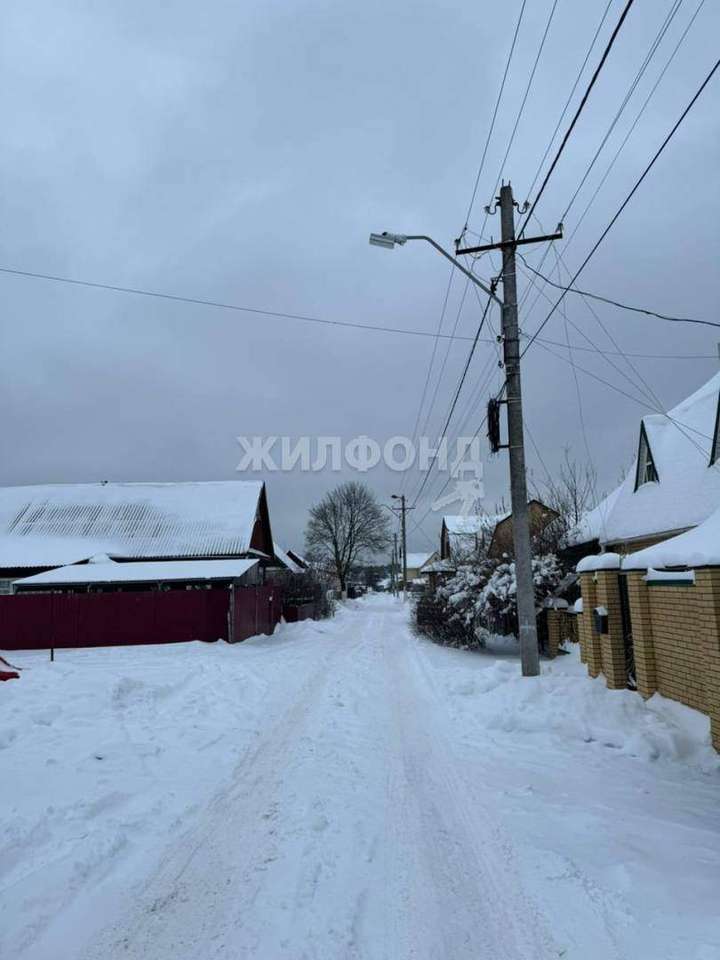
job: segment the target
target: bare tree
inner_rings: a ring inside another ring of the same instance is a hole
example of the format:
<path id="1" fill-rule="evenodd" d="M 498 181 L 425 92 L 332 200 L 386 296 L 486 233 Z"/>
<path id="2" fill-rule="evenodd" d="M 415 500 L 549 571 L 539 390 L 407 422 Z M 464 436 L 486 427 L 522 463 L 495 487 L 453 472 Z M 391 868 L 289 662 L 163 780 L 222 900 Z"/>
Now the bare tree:
<path id="1" fill-rule="evenodd" d="M 558 519 L 551 524 L 535 538 L 539 541 L 535 546 L 535 552 L 556 553 L 565 544 L 568 534 L 577 527 L 586 512 L 594 506 L 597 498 L 596 481 L 596 473 L 592 464 L 570 460 L 569 447 L 564 449 L 564 461 L 561 465 L 557 479 L 549 479 L 542 494 L 543 501 L 560 515 Z"/>
<path id="2" fill-rule="evenodd" d="M 379 552 L 385 548 L 389 540 L 389 524 L 375 496 L 365 484 L 355 481 L 349 481 L 328 492 L 319 503 L 311 508 L 306 530 L 306 542 L 310 556 L 319 564 L 333 570 L 339 581 L 341 590 L 345 592 L 351 569 L 367 555 Z"/>

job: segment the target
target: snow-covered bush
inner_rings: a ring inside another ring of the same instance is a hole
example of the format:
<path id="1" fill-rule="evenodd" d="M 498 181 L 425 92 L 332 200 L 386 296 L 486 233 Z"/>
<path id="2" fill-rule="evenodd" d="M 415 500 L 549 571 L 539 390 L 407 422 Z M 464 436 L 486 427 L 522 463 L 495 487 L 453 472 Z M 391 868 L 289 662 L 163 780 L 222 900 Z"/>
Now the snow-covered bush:
<path id="1" fill-rule="evenodd" d="M 517 633 L 517 608 L 515 562 L 499 563 L 479 593 L 475 607 L 476 616 L 488 629 L 501 631 L 505 633 Z M 564 574 L 563 569 L 555 555 L 549 554 L 544 556 L 534 557 L 532 561 L 535 601 L 537 605 L 546 597 L 553 593 Z"/>
<path id="2" fill-rule="evenodd" d="M 439 586 L 435 594 L 427 593 L 417 600 L 414 623 L 417 632 L 440 644 L 466 649 L 477 649 L 483 647 L 488 633 L 517 634 L 517 614 L 515 568 L 514 562 L 493 563 L 486 561 L 477 565 L 461 567 L 453 577 Z M 533 559 L 533 574 L 536 605 L 552 593 L 565 573 L 556 556 L 550 554 Z"/>
<path id="3" fill-rule="evenodd" d="M 425 594 L 416 604 L 415 623 L 416 630 L 438 643 L 463 649 L 476 649 L 484 646 L 485 633 L 477 617 L 477 602 L 493 568 L 491 563 L 485 561 L 460 567 L 453 577 L 439 586 L 435 594 Z"/>

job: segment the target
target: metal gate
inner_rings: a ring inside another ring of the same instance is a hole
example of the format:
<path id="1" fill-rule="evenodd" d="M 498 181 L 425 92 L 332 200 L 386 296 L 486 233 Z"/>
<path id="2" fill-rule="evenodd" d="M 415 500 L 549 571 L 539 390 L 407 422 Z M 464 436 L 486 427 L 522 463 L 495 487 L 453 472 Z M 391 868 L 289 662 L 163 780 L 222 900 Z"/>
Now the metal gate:
<path id="1" fill-rule="evenodd" d="M 623 573 L 618 576 L 619 586 L 621 620 L 624 646 L 628 689 L 637 690 L 637 682 L 632 631 L 632 627 L 627 578 Z"/>

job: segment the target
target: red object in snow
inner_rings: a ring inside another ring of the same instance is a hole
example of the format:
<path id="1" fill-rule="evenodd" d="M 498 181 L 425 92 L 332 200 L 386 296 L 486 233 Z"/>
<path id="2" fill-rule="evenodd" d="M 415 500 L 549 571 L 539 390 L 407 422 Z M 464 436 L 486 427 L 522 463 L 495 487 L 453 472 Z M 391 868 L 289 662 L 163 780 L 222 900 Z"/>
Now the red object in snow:
<path id="1" fill-rule="evenodd" d="M 22 668 L 16 668 L 7 661 L 0 655 L 0 664 L 10 668 L 10 670 L 2 670 L 0 667 L 0 682 L 15 679 L 19 679 L 19 674 L 17 671 Z"/>

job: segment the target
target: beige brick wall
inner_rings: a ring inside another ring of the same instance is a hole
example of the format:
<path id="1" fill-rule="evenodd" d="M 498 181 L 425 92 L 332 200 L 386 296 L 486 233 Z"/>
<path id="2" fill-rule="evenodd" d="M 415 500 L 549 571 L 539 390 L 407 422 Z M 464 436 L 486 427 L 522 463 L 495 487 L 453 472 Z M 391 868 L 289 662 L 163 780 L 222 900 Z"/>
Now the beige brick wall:
<path id="1" fill-rule="evenodd" d="M 695 584 L 685 586 L 647 585 L 643 570 L 627 573 L 635 661 L 639 692 L 646 698 L 657 692 L 710 716 L 713 745 L 720 752 L 720 567 L 695 570 Z M 617 571 L 598 571 L 594 583 L 592 574 L 581 575 L 584 612 L 580 629 L 581 645 L 591 677 L 603 673 L 609 688 L 621 689 L 627 682 Z M 601 604 L 608 610 L 608 635 L 595 635 L 592 610 Z"/>
<path id="2" fill-rule="evenodd" d="M 648 586 L 649 608 L 653 641 L 657 691 L 662 694 L 701 711 L 706 707 L 704 677 L 707 667 L 706 644 L 703 635 L 703 620 L 707 613 L 707 597 L 695 587 L 656 586 Z"/>

